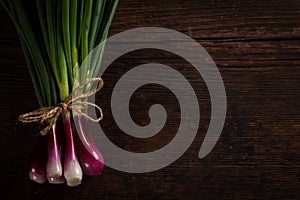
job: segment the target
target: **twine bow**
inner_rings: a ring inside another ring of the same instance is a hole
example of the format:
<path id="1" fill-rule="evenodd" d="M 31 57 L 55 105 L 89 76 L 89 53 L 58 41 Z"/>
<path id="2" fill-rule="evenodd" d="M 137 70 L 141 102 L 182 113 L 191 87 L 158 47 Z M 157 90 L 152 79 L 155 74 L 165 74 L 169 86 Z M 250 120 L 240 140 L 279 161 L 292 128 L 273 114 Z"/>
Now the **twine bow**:
<path id="1" fill-rule="evenodd" d="M 43 107 L 35 110 L 31 112 L 26 113 L 19 116 L 19 121 L 26 123 L 38 122 L 42 123 L 49 120 L 49 124 L 42 130 L 39 132 L 43 135 L 46 135 L 54 124 L 55 124 L 60 115 L 65 112 L 69 110 L 73 110 L 82 115 L 88 119 L 93 122 L 100 122 L 103 118 L 103 114 L 102 110 L 99 106 L 94 103 L 87 102 L 87 101 L 80 102 L 78 101 L 91 96 L 97 93 L 103 87 L 104 83 L 102 78 L 92 78 L 74 89 L 72 93 L 67 97 L 65 101 L 60 103 L 55 106 L 47 107 Z M 98 118 L 93 118 L 82 111 L 82 109 L 89 107 L 87 106 L 91 106 L 95 108 L 99 111 L 100 115 Z M 79 95 L 78 93 L 86 86 L 91 83 L 97 81 L 98 83 L 97 88 L 88 91 Z"/>

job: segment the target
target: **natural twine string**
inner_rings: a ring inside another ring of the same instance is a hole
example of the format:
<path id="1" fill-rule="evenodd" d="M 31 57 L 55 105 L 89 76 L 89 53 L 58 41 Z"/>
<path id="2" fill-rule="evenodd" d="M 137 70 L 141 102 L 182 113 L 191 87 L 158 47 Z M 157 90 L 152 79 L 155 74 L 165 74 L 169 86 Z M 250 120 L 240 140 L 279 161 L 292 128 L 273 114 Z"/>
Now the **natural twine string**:
<path id="1" fill-rule="evenodd" d="M 102 78 L 92 78 L 74 89 L 73 91 L 67 98 L 64 102 L 62 102 L 55 106 L 47 107 L 43 107 L 19 116 L 19 121 L 26 123 L 38 122 L 42 123 L 48 121 L 49 123 L 44 129 L 39 132 L 43 135 L 46 135 L 54 124 L 55 124 L 61 114 L 67 111 L 73 110 L 82 115 L 88 119 L 93 122 L 98 122 L 103 119 L 103 115 L 102 110 L 99 106 L 94 103 L 84 101 L 79 103 L 78 100 L 82 100 L 95 94 L 103 87 L 104 83 Z M 81 110 L 89 106 L 95 107 L 99 111 L 100 115 L 98 118 L 92 118 Z M 91 83 L 97 81 L 98 83 L 97 88 L 91 90 L 87 92 L 83 93 L 79 95 L 78 93 L 86 86 Z"/>

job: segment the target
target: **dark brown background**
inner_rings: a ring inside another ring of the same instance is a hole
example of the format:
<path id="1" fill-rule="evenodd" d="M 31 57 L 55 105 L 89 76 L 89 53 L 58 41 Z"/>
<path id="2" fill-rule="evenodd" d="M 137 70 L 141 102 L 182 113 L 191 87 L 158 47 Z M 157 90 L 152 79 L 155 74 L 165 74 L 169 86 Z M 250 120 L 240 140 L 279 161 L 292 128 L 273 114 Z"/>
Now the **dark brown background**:
<path id="1" fill-rule="evenodd" d="M 25 125 L 17 124 L 17 116 L 38 106 L 20 46 L 13 25 L 2 8 L 0 14 L 0 89 L 1 99 L 0 108 L 1 132 L 0 141 L 1 167 L 0 171 L 1 195 L 5 195 L 11 199 L 231 199 L 299 199 L 300 193 L 300 27 L 300 1 L 296 0 L 251 1 L 155 0 L 121 0 L 110 31 L 110 36 L 132 28 L 147 26 L 167 27 L 186 34 L 198 41 L 210 54 L 216 63 L 223 77 L 227 92 L 228 108 L 226 123 L 220 139 L 211 153 L 202 160 L 197 159 L 197 155 L 209 122 L 210 112 L 210 101 L 205 83 L 190 65 L 181 58 L 170 53 L 152 50 L 136 51 L 124 56 L 113 64 L 104 75 L 105 87 L 98 96 L 98 102 L 103 106 L 105 118 L 101 123 L 109 138 L 122 148 L 137 152 L 147 152 L 163 146 L 169 142 L 176 133 L 180 118 L 180 109 L 176 99 L 168 89 L 155 85 L 144 86 L 133 95 L 130 111 L 134 120 L 141 125 L 149 123 L 147 115 L 149 106 L 154 103 L 162 103 L 168 111 L 167 124 L 161 132 L 152 138 L 140 140 L 127 136 L 118 129 L 113 120 L 110 109 L 110 98 L 113 86 L 121 75 L 133 67 L 143 63 L 158 62 L 169 65 L 178 70 L 190 81 L 198 96 L 201 112 L 201 121 L 197 137 L 186 153 L 178 160 L 169 166 L 156 172 L 141 174 L 128 174 L 106 167 L 102 175 L 94 177 L 84 177 L 83 184 L 76 188 L 70 188 L 65 185 L 39 185 L 29 180 L 26 167 L 28 156 L 36 140 L 37 130 L 34 125 Z"/>

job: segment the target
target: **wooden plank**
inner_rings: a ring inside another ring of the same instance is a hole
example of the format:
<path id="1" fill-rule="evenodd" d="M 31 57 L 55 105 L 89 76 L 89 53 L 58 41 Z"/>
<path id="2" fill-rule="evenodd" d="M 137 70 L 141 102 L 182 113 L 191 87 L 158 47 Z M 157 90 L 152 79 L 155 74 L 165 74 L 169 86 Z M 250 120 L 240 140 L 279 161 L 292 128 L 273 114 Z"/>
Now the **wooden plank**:
<path id="1" fill-rule="evenodd" d="M 0 140 L 0 184 L 4 193 L 12 199 L 70 199 L 75 196 L 82 199 L 235 199 L 297 199 L 300 194 L 300 106 L 300 1 L 295 0 L 283 1 L 259 1 L 255 0 L 239 1 L 159 0 L 145 1 L 125 0 L 120 3 L 110 31 L 110 36 L 132 28 L 148 26 L 164 27 L 176 30 L 191 36 L 205 48 L 214 60 L 222 75 L 227 92 L 228 108 L 225 125 L 220 139 L 214 149 L 206 158 L 199 160 L 197 156 L 210 120 L 210 101 L 206 85 L 193 67 L 183 59 L 168 52 L 153 50 L 143 50 L 132 52 L 118 59 L 104 74 L 105 86 L 97 96 L 97 101 L 104 109 L 105 119 L 100 123 L 110 139 L 116 144 L 125 149 L 136 152 L 147 152 L 160 148 L 172 140 L 177 131 L 180 120 L 180 109 L 176 98 L 168 89 L 155 85 L 144 86 L 133 95 L 130 106 L 130 110 L 133 120 L 140 125 L 149 124 L 148 109 L 154 103 L 160 103 L 165 106 L 168 113 L 167 123 L 160 133 L 149 139 L 137 139 L 123 133 L 114 122 L 110 107 L 110 97 L 114 86 L 120 77 L 130 69 L 140 64 L 155 62 L 165 64 L 177 70 L 187 78 L 196 92 L 201 110 L 201 120 L 197 136 L 191 146 L 183 156 L 171 165 L 158 171 L 144 174 L 129 174 L 106 167 L 102 175 L 91 177 L 85 177 L 81 186 L 73 190 L 66 186 L 38 185 L 29 180 L 26 168 L 29 154 L 37 138 L 38 128 L 34 125 L 24 125 L 17 123 L 17 116 L 37 107 L 37 103 L 23 56 L 13 27 L 7 15 L 0 9 L 0 91 L 2 95 L 0 106 L 1 133 Z M 194 52 L 190 52 L 190 56 L 197 56 Z"/>

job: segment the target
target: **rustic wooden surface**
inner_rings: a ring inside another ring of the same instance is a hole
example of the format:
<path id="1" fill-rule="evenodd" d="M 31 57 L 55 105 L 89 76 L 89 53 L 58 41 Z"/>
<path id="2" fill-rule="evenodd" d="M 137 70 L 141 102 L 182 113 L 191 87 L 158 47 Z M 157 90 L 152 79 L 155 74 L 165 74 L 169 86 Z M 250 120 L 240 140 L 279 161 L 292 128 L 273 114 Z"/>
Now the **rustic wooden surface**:
<path id="1" fill-rule="evenodd" d="M 152 103 L 160 103 L 164 104 L 168 112 L 168 118 L 166 126 L 159 134 L 150 139 L 140 140 L 122 134 L 113 121 L 110 109 L 110 98 L 113 86 L 121 75 L 131 68 L 142 63 L 159 62 L 173 67 L 181 72 L 191 83 L 197 93 L 201 108 L 201 121 L 197 137 L 186 153 L 178 160 L 169 166 L 158 171 L 144 174 L 129 174 L 106 167 L 103 174 L 95 177 L 85 177 L 81 186 L 76 188 L 70 188 L 65 185 L 39 185 L 30 181 L 26 168 L 29 154 L 36 140 L 37 129 L 32 125 L 22 125 L 17 123 L 17 115 L 38 107 L 19 43 L 13 25 L 1 7 L 0 14 L 0 90 L 1 96 L 0 111 L 1 129 L 0 144 L 0 172 L 1 194 L 8 199 L 299 199 L 300 193 L 300 36 L 300 1 L 296 0 L 239 1 L 167 0 L 121 0 L 110 31 L 110 36 L 128 29 L 146 26 L 154 26 L 170 28 L 186 34 L 198 41 L 211 55 L 221 72 L 226 87 L 228 102 L 227 119 L 220 139 L 214 149 L 205 159 L 199 160 L 197 155 L 209 122 L 210 112 L 210 102 L 206 87 L 202 79 L 197 77 L 192 67 L 182 59 L 171 54 L 150 50 L 133 52 L 123 57 L 114 63 L 114 68 L 108 69 L 104 76 L 107 84 L 97 99 L 105 109 L 105 118 L 101 123 L 112 141 L 124 149 L 139 152 L 151 151 L 165 145 L 172 139 L 178 127 L 180 112 L 178 103 L 170 91 L 162 87 L 147 85 L 134 94 L 130 111 L 134 120 L 141 125 L 149 122 L 146 111 Z"/>

